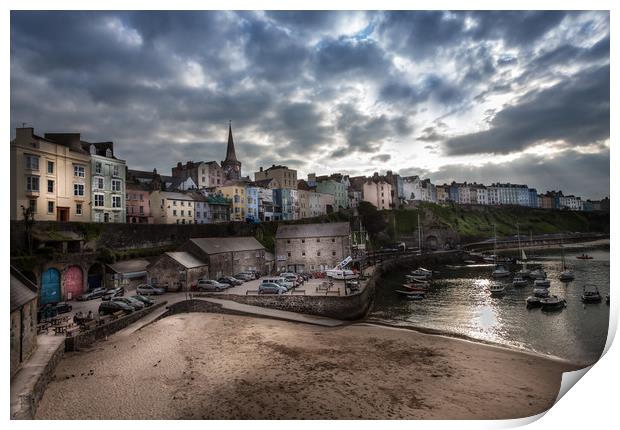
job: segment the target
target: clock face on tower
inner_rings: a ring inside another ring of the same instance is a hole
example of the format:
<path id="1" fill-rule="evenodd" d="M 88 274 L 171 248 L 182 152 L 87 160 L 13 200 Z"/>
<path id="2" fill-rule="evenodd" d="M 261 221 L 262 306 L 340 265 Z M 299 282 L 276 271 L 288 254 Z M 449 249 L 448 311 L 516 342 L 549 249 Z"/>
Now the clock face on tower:
<path id="1" fill-rule="evenodd" d="M 240 177 L 240 166 L 235 164 L 229 164 L 227 163 L 223 168 L 225 175 L 228 179 L 239 179 Z"/>

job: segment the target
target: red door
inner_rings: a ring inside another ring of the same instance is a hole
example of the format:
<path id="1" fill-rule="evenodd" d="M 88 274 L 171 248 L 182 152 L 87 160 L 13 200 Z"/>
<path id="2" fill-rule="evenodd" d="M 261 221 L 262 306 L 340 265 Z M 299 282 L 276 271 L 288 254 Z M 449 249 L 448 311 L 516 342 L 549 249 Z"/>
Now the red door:
<path id="1" fill-rule="evenodd" d="M 83 276 L 81 268 L 76 266 L 72 266 L 66 270 L 65 275 L 65 292 L 67 300 L 74 299 L 80 296 L 83 292 Z"/>

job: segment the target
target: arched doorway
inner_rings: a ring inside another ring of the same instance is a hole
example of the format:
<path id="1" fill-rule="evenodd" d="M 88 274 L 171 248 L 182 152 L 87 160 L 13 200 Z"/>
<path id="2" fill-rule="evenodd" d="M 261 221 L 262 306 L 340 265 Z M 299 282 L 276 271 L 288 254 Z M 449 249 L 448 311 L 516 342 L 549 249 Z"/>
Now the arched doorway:
<path id="1" fill-rule="evenodd" d="M 433 250 L 433 251 L 438 249 L 438 239 L 435 235 L 430 235 L 426 237 L 425 244 L 427 249 Z"/>
<path id="2" fill-rule="evenodd" d="M 56 269 L 50 268 L 42 273 L 41 284 L 41 293 L 40 304 L 43 305 L 50 303 L 56 303 L 61 301 L 60 278 L 60 272 Z"/>
<path id="3" fill-rule="evenodd" d="M 71 266 L 66 270 L 65 275 L 65 292 L 67 300 L 75 299 L 76 298 L 83 294 L 83 273 L 81 268 L 77 266 Z"/>
<path id="4" fill-rule="evenodd" d="M 103 286 L 103 267 L 101 263 L 95 263 L 89 268 L 88 273 L 88 291 L 92 291 L 93 289 L 98 288 Z"/>

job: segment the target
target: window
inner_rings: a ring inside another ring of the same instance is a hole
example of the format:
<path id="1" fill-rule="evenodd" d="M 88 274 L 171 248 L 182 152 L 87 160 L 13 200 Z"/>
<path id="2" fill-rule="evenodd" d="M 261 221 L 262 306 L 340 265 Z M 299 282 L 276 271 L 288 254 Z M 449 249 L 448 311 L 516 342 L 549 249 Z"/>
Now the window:
<path id="1" fill-rule="evenodd" d="M 173 201 L 173 206 L 176 206 L 176 201 Z"/>
<path id="2" fill-rule="evenodd" d="M 173 216 L 177 216 L 177 211 L 175 208 L 173 211 Z"/>
<path id="3" fill-rule="evenodd" d="M 184 202 L 182 200 L 181 202 L 181 206 L 184 206 Z"/>
<path id="4" fill-rule="evenodd" d="M 321 255 L 320 251 L 317 251 L 317 256 L 320 256 Z"/>
<path id="5" fill-rule="evenodd" d="M 200 218 L 200 212 L 196 212 L 196 218 Z"/>
<path id="6" fill-rule="evenodd" d="M 320 238 L 317 238 L 317 243 L 321 242 L 320 241 Z"/>
<path id="7" fill-rule="evenodd" d="M 54 213 L 54 202 L 52 201 L 48 201 L 48 213 Z"/>
<path id="8" fill-rule="evenodd" d="M 103 207 L 104 205 L 104 195 L 102 194 L 95 194 L 94 197 L 94 206 L 97 207 Z"/>
<path id="9" fill-rule="evenodd" d="M 82 203 L 77 203 L 76 206 L 76 215 L 82 215 Z"/>
<path id="10" fill-rule="evenodd" d="M 53 174 L 54 172 L 54 162 L 52 161 L 47 161 L 47 173 L 49 174 Z"/>
<path id="11" fill-rule="evenodd" d="M 188 211 L 188 216 L 192 216 L 192 212 L 190 211 Z"/>
<path id="12" fill-rule="evenodd" d="M 336 254 L 336 252 L 334 251 L 332 251 L 332 256 L 335 256 Z"/>
<path id="13" fill-rule="evenodd" d="M 118 165 L 114 165 L 113 168 L 113 175 L 115 176 L 119 176 L 119 167 Z"/>
<path id="14" fill-rule="evenodd" d="M 38 170 L 39 168 L 39 157 L 34 155 L 25 154 L 25 159 L 26 169 L 33 170 Z"/>
<path id="15" fill-rule="evenodd" d="M 188 202 L 188 206 L 191 207 L 192 205 L 192 203 L 190 202 Z"/>
<path id="16" fill-rule="evenodd" d="M 142 201 L 143 201 L 143 195 L 141 194 L 139 194 L 139 200 Z"/>
<path id="17" fill-rule="evenodd" d="M 121 181 L 119 180 L 112 180 L 112 191 L 120 192 L 121 190 Z"/>
<path id="18" fill-rule="evenodd" d="M 47 189 L 48 193 L 53 193 L 54 191 L 54 181 L 52 180 L 48 180 L 47 183 Z"/>
<path id="19" fill-rule="evenodd" d="M 74 184 L 74 196 L 84 196 L 84 184 Z"/>
<path id="20" fill-rule="evenodd" d="M 121 200 L 121 196 L 112 196 L 112 207 L 115 208 L 120 208 L 122 207 Z"/>
<path id="21" fill-rule="evenodd" d="M 178 220 L 177 218 L 176 223 L 179 224 L 179 219 Z"/>
<path id="22" fill-rule="evenodd" d="M 290 239 L 287 239 L 287 243 L 290 244 Z"/>
<path id="23" fill-rule="evenodd" d="M 74 165 L 74 176 L 84 178 L 85 176 L 85 167 L 82 165 Z"/>
<path id="24" fill-rule="evenodd" d="M 306 255 L 305 251 L 302 251 L 302 256 L 305 256 Z"/>
<path id="25" fill-rule="evenodd" d="M 305 239 L 302 239 L 301 242 L 304 243 L 305 243 Z"/>
<path id="26" fill-rule="evenodd" d="M 144 206 L 140 206 L 139 209 L 139 211 L 140 215 L 144 215 Z"/>
<path id="27" fill-rule="evenodd" d="M 94 189 L 99 189 L 103 190 L 104 188 L 104 178 L 100 177 L 95 177 L 94 180 Z"/>
<path id="28" fill-rule="evenodd" d="M 184 210 L 181 210 L 181 216 L 184 216 Z"/>
<path id="29" fill-rule="evenodd" d="M 207 218 L 207 212 L 205 212 L 207 211 L 203 212 L 203 218 Z"/>
<path id="30" fill-rule="evenodd" d="M 289 257 L 291 257 L 291 252 L 288 252 L 287 255 Z"/>
<path id="31" fill-rule="evenodd" d="M 28 176 L 27 178 L 26 187 L 28 191 L 33 191 L 38 192 L 39 190 L 39 177 L 35 176 Z"/>
<path id="32" fill-rule="evenodd" d="M 29 202 L 29 208 L 32 212 L 36 212 L 36 200 L 34 199 L 30 199 Z"/>
<path id="33" fill-rule="evenodd" d="M 96 162 L 95 165 L 95 173 L 101 174 L 102 172 L 102 163 L 100 162 Z"/>
<path id="34" fill-rule="evenodd" d="M 335 238 L 333 238 L 330 240 L 334 243 L 335 242 Z"/>

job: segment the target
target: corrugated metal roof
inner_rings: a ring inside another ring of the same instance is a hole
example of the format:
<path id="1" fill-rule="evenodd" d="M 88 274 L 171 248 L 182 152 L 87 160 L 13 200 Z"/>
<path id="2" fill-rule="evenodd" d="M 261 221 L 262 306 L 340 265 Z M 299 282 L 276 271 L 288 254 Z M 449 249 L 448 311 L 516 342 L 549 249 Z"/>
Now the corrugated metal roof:
<path id="1" fill-rule="evenodd" d="M 193 238 L 189 240 L 197 245 L 201 250 L 207 254 L 215 254 L 227 252 L 234 252 L 252 250 L 264 250 L 265 248 L 253 237 L 211 237 L 209 238 Z"/>
<path id="2" fill-rule="evenodd" d="M 188 269 L 197 267 L 206 266 L 207 264 L 193 256 L 193 255 L 187 252 L 166 252 L 165 254 L 176 261 L 181 265 Z"/>
<path id="3" fill-rule="evenodd" d="M 150 264 L 149 261 L 141 259 L 133 259 L 107 265 L 115 272 L 118 273 L 124 273 L 139 272 L 146 271 L 146 267 Z"/>
<path id="4" fill-rule="evenodd" d="M 10 281 L 10 308 L 11 312 L 15 310 L 29 302 L 37 298 L 37 293 L 27 286 L 11 272 Z"/>
<path id="5" fill-rule="evenodd" d="M 317 237 L 350 236 L 350 226 L 348 222 L 338 222 L 336 223 L 323 223 L 307 224 L 285 225 L 279 225 L 276 234 L 276 238 L 294 238 Z"/>

